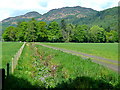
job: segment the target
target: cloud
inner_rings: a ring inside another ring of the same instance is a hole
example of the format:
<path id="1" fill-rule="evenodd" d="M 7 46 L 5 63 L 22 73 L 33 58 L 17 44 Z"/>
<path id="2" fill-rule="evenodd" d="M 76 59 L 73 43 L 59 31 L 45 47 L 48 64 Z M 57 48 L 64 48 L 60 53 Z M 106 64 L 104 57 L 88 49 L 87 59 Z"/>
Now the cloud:
<path id="1" fill-rule="evenodd" d="M 13 16 L 18 15 L 16 16 L 27 14 L 25 13 L 30 11 L 28 10 L 13 10 L 13 13 L 12 11 L 10 15 Z"/>
<path id="2" fill-rule="evenodd" d="M 81 5 L 82 6 L 92 8 L 99 11 L 102 10 L 106 9 L 111 7 L 118 6 L 118 1 L 120 0 L 103 0 L 105 1 L 99 0 L 82 0 L 80 1 Z"/>
<path id="3" fill-rule="evenodd" d="M 118 6 L 120 6 L 120 0 L 118 3 Z"/>
<path id="4" fill-rule="evenodd" d="M 47 7 L 48 3 L 46 1 L 42 1 L 41 3 L 40 1 L 40 6 L 45 7 Z"/>
<path id="5" fill-rule="evenodd" d="M 5 11 L 0 9 L 0 21 L 8 17 L 10 17 L 10 12 L 9 11 Z"/>
<path id="6" fill-rule="evenodd" d="M 103 8 L 104 10 L 104 8 L 112 6 L 113 3 L 111 2 L 107 2 L 109 3 L 105 3 L 100 7 Z"/>
<path id="7" fill-rule="evenodd" d="M 40 13 L 41 14 L 43 14 L 52 9 L 64 7 L 69 6 L 80 6 L 94 9 L 96 10 L 100 10 L 98 11 L 102 10 L 116 6 L 118 6 L 118 4 L 119 0 L 103 0 L 105 1 L 101 0 L 0 0 L 1 4 L 0 2 L 0 21 L 8 17 L 20 15 L 26 13 L 30 11 L 36 11 Z"/>

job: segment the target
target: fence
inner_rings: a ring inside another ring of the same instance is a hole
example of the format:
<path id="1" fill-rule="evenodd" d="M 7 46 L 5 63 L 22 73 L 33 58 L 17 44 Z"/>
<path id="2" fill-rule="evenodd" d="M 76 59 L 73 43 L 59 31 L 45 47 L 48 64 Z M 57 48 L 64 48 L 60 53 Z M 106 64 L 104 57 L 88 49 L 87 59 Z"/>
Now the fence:
<path id="1" fill-rule="evenodd" d="M 19 50 L 14 56 L 12 59 L 11 68 L 11 72 L 13 75 L 14 69 L 15 69 L 18 62 L 20 56 L 26 43 L 25 41 L 24 43 Z"/>
<path id="2" fill-rule="evenodd" d="M 0 69 L 0 90 L 4 89 L 4 85 L 5 77 L 5 69 Z"/>
<path id="3" fill-rule="evenodd" d="M 20 56 L 26 43 L 25 41 L 24 43 L 19 50 L 14 56 L 12 59 L 12 62 L 11 63 L 7 63 L 6 67 L 7 65 L 7 70 L 5 69 L 0 69 L 0 90 L 2 90 L 3 89 L 4 90 L 4 83 L 5 79 L 8 78 L 10 73 L 12 73 L 13 75 L 14 69 L 15 69 L 18 62 Z M 7 76 L 5 73 L 6 70 Z"/>

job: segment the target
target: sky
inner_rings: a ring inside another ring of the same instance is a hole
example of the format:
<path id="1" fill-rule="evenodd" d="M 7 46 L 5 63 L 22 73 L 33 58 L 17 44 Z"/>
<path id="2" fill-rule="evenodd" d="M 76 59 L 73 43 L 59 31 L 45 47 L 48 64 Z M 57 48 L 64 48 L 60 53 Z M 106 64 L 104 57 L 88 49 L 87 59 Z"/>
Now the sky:
<path id="1" fill-rule="evenodd" d="M 84 7 L 91 8 L 95 10 L 99 11 L 113 7 L 118 6 L 118 4 L 119 0 L 0 0 L 0 21 L 9 17 L 12 17 L 22 15 L 28 12 L 32 11 L 36 11 L 40 13 L 41 14 L 47 13 L 49 10 L 54 9 L 65 7 L 69 7 L 78 6 Z"/>

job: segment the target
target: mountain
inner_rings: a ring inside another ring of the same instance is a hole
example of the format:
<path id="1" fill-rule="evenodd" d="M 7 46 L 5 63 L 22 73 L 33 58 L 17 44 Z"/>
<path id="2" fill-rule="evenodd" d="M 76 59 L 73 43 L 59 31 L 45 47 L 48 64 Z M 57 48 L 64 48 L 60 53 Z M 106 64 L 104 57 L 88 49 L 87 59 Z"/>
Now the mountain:
<path id="1" fill-rule="evenodd" d="M 26 19 L 24 20 L 33 18 L 37 17 L 41 17 L 42 15 L 35 11 L 31 11 L 33 12 L 29 12 L 24 15 L 22 15 L 14 17 L 10 17 L 6 19 L 5 19 L 2 21 L 3 23 L 8 22 L 12 22 L 19 21 L 21 18 L 22 20 Z"/>
<path id="2" fill-rule="evenodd" d="M 104 27 L 106 29 L 108 28 L 113 29 L 117 29 L 117 21 L 118 23 L 117 17 L 118 13 L 117 11 L 118 7 L 111 8 L 101 11 L 97 11 L 90 8 L 80 7 L 81 6 L 78 6 L 74 7 L 66 7 L 55 9 L 53 9 L 46 13 L 42 15 L 35 11 L 29 12 L 24 15 L 22 15 L 14 17 L 10 17 L 6 19 L 5 18 L 2 22 L 3 27 L 3 31 L 6 27 L 13 25 L 11 26 L 16 26 L 18 22 L 24 21 L 28 21 L 32 19 L 30 18 L 34 18 L 39 21 L 44 21 L 49 23 L 49 22 L 54 20 L 55 21 L 59 22 L 62 20 L 60 19 L 65 19 L 67 23 L 80 24 L 86 24 L 90 26 L 94 25 L 98 25 Z"/>
<path id="3" fill-rule="evenodd" d="M 24 15 L 13 17 L 8 18 L 3 20 L 2 22 L 4 23 L 5 22 L 12 22 L 19 21 L 19 19 L 24 19 L 24 20 L 28 19 L 35 18 L 38 20 L 43 20 L 50 21 L 55 19 L 64 18 L 68 16 L 74 16 L 78 18 L 84 17 L 88 17 L 87 16 L 95 14 L 97 11 L 94 10 L 90 8 L 86 8 L 78 6 L 74 7 L 67 7 L 56 9 L 51 10 L 48 12 L 42 15 L 37 12 L 33 11 L 34 12 L 29 12 Z"/>
<path id="4" fill-rule="evenodd" d="M 32 18 L 41 17 L 42 15 L 35 11 L 31 11 L 33 12 L 29 12 L 24 15 L 22 15 L 14 17 L 10 17 L 6 19 L 2 20 L 2 27 L 3 25 L 2 30 L 5 30 L 6 27 L 11 26 L 16 26 L 18 22 L 27 21 L 31 20 Z"/>
<path id="5" fill-rule="evenodd" d="M 70 17 L 74 17 L 78 19 L 84 17 L 90 16 L 94 14 L 96 14 L 97 11 L 90 8 L 80 7 L 81 6 L 77 6 L 75 7 L 65 7 L 51 10 L 48 12 L 42 15 L 37 12 L 33 11 L 34 12 L 29 12 L 24 15 L 17 16 L 15 17 L 10 17 L 6 19 L 3 20 L 2 23 L 4 27 L 3 26 L 3 30 L 5 26 L 6 27 L 12 25 L 14 26 L 17 25 L 17 22 L 26 21 L 28 21 L 32 19 L 30 18 L 35 18 L 36 20 L 41 21 L 41 20 L 44 21 L 48 22 L 54 20 Z"/>
<path id="6" fill-rule="evenodd" d="M 33 17 L 31 18 L 35 17 L 39 17 L 42 16 L 42 15 L 35 11 L 31 11 L 33 12 L 29 12 L 22 16 L 29 17 Z"/>
<path id="7" fill-rule="evenodd" d="M 90 8 L 86 8 L 78 6 L 74 7 L 67 7 L 56 9 L 51 10 L 45 14 L 43 16 L 45 21 L 46 20 L 50 21 L 53 20 L 63 18 L 70 16 L 75 16 L 76 18 L 80 18 L 89 16 L 94 14 L 98 11 L 96 11 Z"/>
<path id="8" fill-rule="evenodd" d="M 76 20 L 75 18 L 72 22 L 74 24 L 86 24 L 91 26 L 94 25 L 98 25 L 108 30 L 108 29 L 111 30 L 113 29 L 116 30 L 118 29 L 118 7 L 112 7 L 114 8 L 110 8 L 102 11 L 97 12 L 95 15 L 87 17 L 88 18 L 81 18 Z"/>

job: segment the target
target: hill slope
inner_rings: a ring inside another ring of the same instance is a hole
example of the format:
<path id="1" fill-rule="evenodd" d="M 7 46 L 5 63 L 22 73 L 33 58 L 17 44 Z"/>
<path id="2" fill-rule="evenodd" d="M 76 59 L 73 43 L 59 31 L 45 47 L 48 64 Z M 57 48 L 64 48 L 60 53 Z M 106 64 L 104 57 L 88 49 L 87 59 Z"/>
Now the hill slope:
<path id="1" fill-rule="evenodd" d="M 32 19 L 30 18 L 34 18 L 39 21 L 40 21 L 40 20 L 49 22 L 50 21 L 59 19 L 66 18 L 72 16 L 79 19 L 80 18 L 85 17 L 96 14 L 97 11 L 94 10 L 90 8 L 86 8 L 78 6 L 74 7 L 67 7 L 56 9 L 51 10 L 48 12 L 42 15 L 37 12 L 33 11 L 34 12 L 29 12 L 24 15 L 22 15 L 14 17 L 10 17 L 6 19 L 3 20 L 2 23 L 4 27 L 6 27 L 12 25 L 13 25 L 13 26 L 17 24 L 17 22 L 23 21 L 27 21 Z"/>
<path id="2" fill-rule="evenodd" d="M 99 12 L 98 11 L 96 15 L 90 16 L 86 18 L 81 18 L 76 20 L 75 18 L 72 22 L 74 24 L 85 24 L 93 26 L 91 25 L 97 25 L 101 26 L 107 30 L 113 30 L 111 29 L 117 30 L 118 28 L 118 7 L 112 7 L 114 8 L 110 8 Z"/>
<path id="3" fill-rule="evenodd" d="M 55 21 L 60 22 L 62 18 L 63 19 L 67 20 L 66 21 L 66 22 L 76 24 L 86 24 L 90 26 L 94 25 L 98 25 L 103 27 L 108 30 L 109 29 L 113 29 L 117 30 L 117 26 L 118 20 L 117 18 L 118 14 L 118 7 L 111 8 L 101 11 L 97 11 L 90 8 L 80 7 L 81 6 L 77 6 L 75 7 L 65 7 L 57 9 L 50 10 L 50 11 L 42 15 L 37 12 L 33 11 L 34 12 L 29 12 L 24 15 L 13 17 L 8 18 L 3 20 L 2 23 L 3 27 L 3 31 L 6 27 L 13 25 L 11 26 L 16 26 L 17 24 L 18 23 L 16 22 L 27 21 L 31 20 L 31 18 L 35 18 L 36 20 L 41 21 L 49 22 L 54 20 Z"/>

